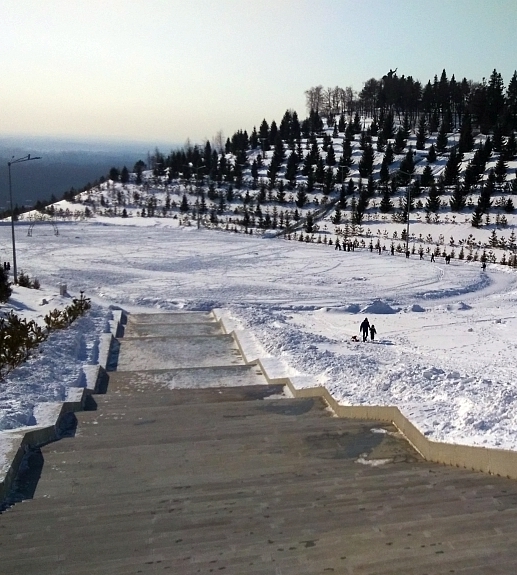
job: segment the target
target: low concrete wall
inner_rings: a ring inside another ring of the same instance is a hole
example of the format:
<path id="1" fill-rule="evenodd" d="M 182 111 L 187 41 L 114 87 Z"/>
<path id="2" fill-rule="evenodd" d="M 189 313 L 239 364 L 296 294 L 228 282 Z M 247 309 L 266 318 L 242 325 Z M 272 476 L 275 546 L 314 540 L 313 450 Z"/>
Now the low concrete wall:
<path id="1" fill-rule="evenodd" d="M 47 444 L 58 439 L 60 435 L 60 428 L 66 414 L 83 410 L 88 394 L 97 393 L 105 387 L 107 375 L 106 370 L 106 365 L 109 359 L 110 348 L 115 340 L 112 333 L 103 334 L 105 343 L 104 347 L 100 354 L 96 380 L 93 389 L 81 388 L 74 393 L 70 393 L 70 399 L 56 406 L 56 420 L 52 425 L 19 429 L 11 432 L 6 432 L 6 436 L 12 441 L 13 445 L 10 455 L 11 459 L 5 472 L 0 471 L 0 505 L 6 498 L 10 490 L 25 456 L 30 449 Z M 116 320 L 114 329 L 115 333 L 119 331 L 123 316 Z"/>
<path id="2" fill-rule="evenodd" d="M 447 465 L 465 468 L 510 478 L 517 479 L 517 452 L 513 451 L 432 441 L 425 436 L 396 406 L 382 406 L 368 405 L 352 406 L 342 405 L 323 387 L 314 387 L 296 388 L 289 377 L 271 378 L 260 359 L 249 357 L 239 339 L 239 334 L 234 330 L 230 330 L 246 363 L 258 365 L 263 372 L 268 383 L 286 385 L 294 397 L 322 397 L 339 417 L 387 422 L 394 424 L 413 446 L 426 460 Z M 213 314 L 224 332 L 228 333 L 224 324 L 224 320 L 215 310 Z"/>

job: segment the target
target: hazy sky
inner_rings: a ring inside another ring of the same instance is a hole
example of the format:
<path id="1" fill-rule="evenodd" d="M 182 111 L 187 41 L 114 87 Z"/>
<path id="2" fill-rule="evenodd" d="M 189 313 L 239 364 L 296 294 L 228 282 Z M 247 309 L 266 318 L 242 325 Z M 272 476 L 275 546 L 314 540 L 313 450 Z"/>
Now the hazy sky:
<path id="1" fill-rule="evenodd" d="M 15 134 L 124 139 L 161 143 L 203 142 L 221 129 L 226 137 L 238 129 L 250 130 L 264 119 L 280 121 L 286 109 L 295 109 L 302 118 L 306 115 L 304 91 L 316 85 L 360 88 L 371 77 L 379 78 L 392 68 L 425 83 L 445 68 L 448 75 L 480 81 L 497 68 L 507 85 L 517 65 L 517 0 L 109 0 L 0 0 L 0 50 L 3 74 L 0 83 L 0 134 Z"/>

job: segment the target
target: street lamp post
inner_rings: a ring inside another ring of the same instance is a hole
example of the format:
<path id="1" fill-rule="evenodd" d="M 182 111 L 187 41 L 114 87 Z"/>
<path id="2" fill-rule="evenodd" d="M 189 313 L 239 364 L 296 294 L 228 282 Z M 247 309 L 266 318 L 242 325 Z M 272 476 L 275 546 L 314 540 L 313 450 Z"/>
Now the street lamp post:
<path id="1" fill-rule="evenodd" d="M 29 154 L 21 158 L 16 159 L 12 159 L 8 163 L 9 196 L 10 203 L 11 221 L 12 244 L 13 258 L 13 280 L 16 285 L 18 283 L 16 254 L 15 239 L 14 216 L 14 212 L 12 196 L 11 165 L 28 161 L 37 160 L 41 159 L 41 157 L 34 157 Z"/>

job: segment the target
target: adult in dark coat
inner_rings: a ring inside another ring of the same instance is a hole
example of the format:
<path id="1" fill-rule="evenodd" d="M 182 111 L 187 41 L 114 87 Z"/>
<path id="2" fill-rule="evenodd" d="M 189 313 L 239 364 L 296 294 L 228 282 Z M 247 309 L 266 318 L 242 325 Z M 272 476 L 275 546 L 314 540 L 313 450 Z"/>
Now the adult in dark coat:
<path id="1" fill-rule="evenodd" d="M 363 338 L 363 342 L 367 340 L 370 325 L 368 320 L 366 317 L 361 324 L 360 327 L 360 332 L 362 332 Z"/>

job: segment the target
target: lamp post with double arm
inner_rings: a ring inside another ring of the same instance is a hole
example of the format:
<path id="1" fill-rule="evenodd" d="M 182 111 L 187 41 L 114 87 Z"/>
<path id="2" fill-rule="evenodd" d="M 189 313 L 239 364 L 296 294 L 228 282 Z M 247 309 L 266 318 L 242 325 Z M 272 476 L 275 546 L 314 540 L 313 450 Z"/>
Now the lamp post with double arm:
<path id="1" fill-rule="evenodd" d="M 8 163 L 9 196 L 11 217 L 12 250 L 13 252 L 13 280 L 16 285 L 18 283 L 16 254 L 15 239 L 14 216 L 14 212 L 12 196 L 11 165 L 24 162 L 41 159 L 41 157 L 33 156 L 29 155 L 16 159 L 12 159 Z"/>

